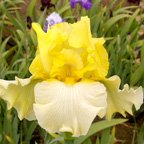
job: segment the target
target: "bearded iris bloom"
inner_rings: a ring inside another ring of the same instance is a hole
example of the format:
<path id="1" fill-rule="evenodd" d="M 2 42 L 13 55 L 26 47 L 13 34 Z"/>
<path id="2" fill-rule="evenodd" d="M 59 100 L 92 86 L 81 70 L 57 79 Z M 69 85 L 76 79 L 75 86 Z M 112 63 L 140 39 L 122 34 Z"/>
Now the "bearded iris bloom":
<path id="1" fill-rule="evenodd" d="M 54 25 L 45 33 L 38 23 L 33 23 L 32 26 L 37 35 L 38 42 L 38 46 L 35 58 L 32 62 L 29 69 L 32 75 L 30 78 L 22 79 L 17 78 L 13 81 L 0 80 L 0 94 L 1 98 L 7 101 L 8 108 L 14 107 L 17 111 L 20 119 L 37 120 L 40 126 L 50 133 L 63 132 L 71 132 L 75 137 L 86 134 L 92 122 L 96 116 L 103 117 L 105 116 L 111 118 L 114 113 L 118 112 L 125 116 L 125 111 L 132 114 L 132 106 L 134 105 L 137 111 L 143 102 L 143 95 L 142 88 L 140 87 L 136 89 L 130 89 L 126 84 L 122 90 L 119 89 L 120 84 L 120 80 L 118 76 L 114 76 L 107 79 L 106 77 L 109 67 L 108 55 L 103 45 L 105 41 L 104 38 L 93 38 L 90 31 L 90 21 L 88 17 L 83 17 L 77 23 L 71 24 L 65 22 Z"/>
<path id="2" fill-rule="evenodd" d="M 55 25 L 53 24 L 57 24 L 63 22 L 64 22 L 64 21 L 58 13 L 54 12 L 52 13 L 46 18 L 46 22 L 44 24 L 44 28 L 43 28 L 46 33 L 48 29 L 48 27 Z"/>
<path id="3" fill-rule="evenodd" d="M 83 7 L 85 10 L 89 10 L 92 6 L 92 4 L 90 0 L 70 0 L 70 4 L 71 8 L 74 8 L 76 4 L 80 4 L 82 8 Z"/>

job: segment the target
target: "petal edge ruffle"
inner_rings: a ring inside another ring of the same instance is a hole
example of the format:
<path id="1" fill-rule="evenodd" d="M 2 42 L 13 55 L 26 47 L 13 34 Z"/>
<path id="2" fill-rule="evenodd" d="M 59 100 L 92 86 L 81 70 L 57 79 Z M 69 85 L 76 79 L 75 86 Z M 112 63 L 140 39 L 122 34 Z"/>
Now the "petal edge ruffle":
<path id="1" fill-rule="evenodd" d="M 36 82 L 30 78 L 25 79 L 21 79 L 16 77 L 16 80 L 11 81 L 5 80 L 0 80 L 0 97 L 6 101 L 8 109 L 11 109 L 13 107 L 17 110 L 18 114 L 18 116 L 20 119 L 21 121 L 24 117 L 25 118 L 29 120 L 35 120 L 35 115 L 33 110 L 34 96 L 34 87 Z"/>
<path id="2" fill-rule="evenodd" d="M 125 112 L 127 112 L 132 115 L 133 114 L 132 110 L 132 106 L 134 105 L 137 111 L 139 109 L 143 102 L 143 94 L 142 87 L 136 88 L 138 89 L 129 88 L 129 87 L 126 83 L 126 86 L 125 84 L 122 90 L 119 89 L 120 85 L 120 78 L 116 75 L 104 80 L 103 82 L 107 89 L 107 99 L 108 103 L 107 114 L 107 118 L 111 118 L 114 113 L 117 112 L 121 113 L 124 117 L 125 116 Z"/>

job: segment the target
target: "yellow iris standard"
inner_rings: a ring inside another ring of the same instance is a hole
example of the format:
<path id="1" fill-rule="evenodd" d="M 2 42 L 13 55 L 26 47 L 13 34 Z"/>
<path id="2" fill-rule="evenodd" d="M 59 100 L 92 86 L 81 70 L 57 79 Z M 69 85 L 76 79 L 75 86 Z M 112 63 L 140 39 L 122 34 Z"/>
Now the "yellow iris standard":
<path id="1" fill-rule="evenodd" d="M 86 134 L 92 122 L 96 116 L 111 118 L 114 113 L 118 112 L 125 116 L 125 110 L 132 115 L 132 106 L 134 105 L 138 110 L 143 102 L 143 95 L 142 88 L 134 89 L 130 89 L 126 84 L 122 90 L 119 89 L 120 84 L 120 80 L 118 76 L 114 76 L 107 79 L 106 76 L 109 68 L 108 55 L 103 45 L 105 41 L 104 38 L 93 38 L 90 29 L 90 21 L 88 17 L 83 17 L 77 23 L 71 24 L 65 22 L 63 23 L 56 24 L 48 29 L 46 34 L 38 23 L 33 23 L 32 26 L 37 35 L 38 44 L 36 56 L 32 62 L 29 69 L 33 77 L 26 79 L 21 79 L 17 78 L 13 81 L 0 80 L 0 97 L 7 101 L 8 108 L 14 107 L 17 111 L 20 119 L 37 120 L 40 126 L 50 133 L 61 132 L 71 132 L 73 136 L 78 136 Z"/>
<path id="2" fill-rule="evenodd" d="M 30 71 L 35 78 L 39 78 L 45 80 L 52 78 L 57 79 L 64 82 L 69 83 L 73 82 L 74 83 L 82 79 L 101 80 L 105 79 L 105 77 L 107 74 L 109 66 L 108 57 L 107 53 L 104 47 L 103 46 L 104 42 L 104 38 L 92 38 L 90 30 L 90 23 L 88 18 L 87 17 L 83 17 L 79 22 L 73 24 L 63 23 L 57 24 L 52 27 L 45 33 L 41 28 L 39 24 L 35 23 L 32 24 L 33 29 L 36 31 L 38 39 L 38 52 L 30 67 Z"/>

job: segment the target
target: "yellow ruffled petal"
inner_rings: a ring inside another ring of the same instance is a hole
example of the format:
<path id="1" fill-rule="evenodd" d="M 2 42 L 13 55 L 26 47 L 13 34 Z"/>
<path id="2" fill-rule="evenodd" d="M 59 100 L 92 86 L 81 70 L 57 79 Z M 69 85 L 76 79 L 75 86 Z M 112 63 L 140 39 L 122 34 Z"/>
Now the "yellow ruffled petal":
<path id="1" fill-rule="evenodd" d="M 30 66 L 30 72 L 32 73 L 33 77 L 40 77 L 40 74 L 38 69 L 41 69 L 41 73 L 48 76 L 41 76 L 42 80 L 47 80 L 47 78 L 54 78 L 63 81 L 64 83 L 66 79 L 73 78 L 73 81 L 76 82 L 83 78 L 86 79 L 97 80 L 103 80 L 107 74 L 109 66 L 108 57 L 107 53 L 103 46 L 104 42 L 104 38 L 92 38 L 91 32 L 90 29 L 90 19 L 87 17 L 82 17 L 80 21 L 77 22 L 72 24 L 64 23 L 57 24 L 53 26 L 48 29 L 47 33 L 42 32 L 40 25 L 33 23 L 32 27 L 36 32 L 38 40 L 38 51 L 36 57 L 32 63 L 32 66 Z M 40 67 L 41 68 L 36 68 L 36 67 Z"/>
<path id="2" fill-rule="evenodd" d="M 132 106 L 134 105 L 137 111 L 139 109 L 143 102 L 143 92 L 141 87 L 140 87 L 136 89 L 128 88 L 130 87 L 126 84 L 122 90 L 119 89 L 120 83 L 120 78 L 117 76 L 113 76 L 103 81 L 103 82 L 107 89 L 107 95 L 108 93 L 107 100 L 108 105 L 107 112 L 107 118 L 111 118 L 114 113 L 117 112 L 121 113 L 124 117 L 125 116 L 125 112 L 127 112 L 132 115 Z"/>
<path id="3" fill-rule="evenodd" d="M 109 67 L 108 55 L 106 50 L 103 45 L 105 41 L 104 38 L 93 38 L 94 50 L 90 50 L 90 52 L 88 56 L 87 63 L 87 67 L 86 65 L 84 72 L 85 70 L 84 76 L 90 79 L 97 80 L 97 81 L 102 80 L 104 80 L 107 74 Z"/>
<path id="4" fill-rule="evenodd" d="M 31 78 L 24 79 L 16 78 L 16 80 L 12 81 L 0 80 L 0 97 L 6 101 L 7 103 L 8 109 L 11 109 L 13 107 L 17 110 L 18 114 L 18 116 L 20 119 L 21 121 L 24 117 L 25 118 L 29 120 L 35 120 L 35 115 L 33 110 L 34 96 L 34 87 L 36 82 L 31 80 Z"/>
<path id="5" fill-rule="evenodd" d="M 104 38 L 96 38 L 94 39 L 95 51 L 96 49 L 95 58 L 95 62 L 97 66 L 96 70 L 97 72 L 96 76 L 97 75 L 99 75 L 100 80 L 101 79 L 105 77 L 106 77 L 109 67 L 108 54 L 106 50 L 103 45 L 105 41 Z"/>
<path id="6" fill-rule="evenodd" d="M 35 86 L 35 100 L 34 109 L 36 117 L 40 126 L 50 133 L 61 132 L 70 132 L 75 136 L 85 135 L 87 132 L 92 122 L 96 116 L 97 115 L 101 116 L 102 118 L 105 114 L 107 105 L 106 98 L 107 97 L 106 90 L 103 84 L 96 82 L 92 81 L 88 82 L 87 81 L 79 82 L 73 85 L 68 85 L 64 83 L 59 81 L 54 80 L 52 81 L 47 81 L 39 83 Z"/>
<path id="7" fill-rule="evenodd" d="M 42 64 L 41 60 L 40 55 L 37 55 L 32 62 L 29 68 L 29 71 L 33 74 L 33 78 L 36 79 L 48 79 L 49 77 L 49 76 L 45 69 L 44 70 L 44 66 Z"/>
<path id="8" fill-rule="evenodd" d="M 88 17 L 82 17 L 80 21 L 71 25 L 71 32 L 69 34 L 69 43 L 71 47 L 77 48 L 81 48 L 88 47 L 90 46 L 91 38 L 92 38 L 90 28 L 90 21 Z"/>
<path id="9" fill-rule="evenodd" d="M 41 32 L 43 31 L 39 24 L 35 23 L 34 24 L 33 22 L 32 27 L 35 31 L 37 35 L 38 43 L 38 49 L 40 56 L 42 64 L 46 72 L 49 73 L 50 69 L 51 69 L 52 61 L 53 57 L 54 57 L 53 53 L 56 53 L 60 51 L 63 47 L 63 43 L 67 37 L 62 31 L 57 28 L 55 28 L 49 29 L 47 33 Z"/>
<path id="10" fill-rule="evenodd" d="M 46 46 L 43 42 L 44 40 L 45 42 L 47 38 L 48 39 L 47 35 L 46 34 L 42 29 L 40 25 L 41 24 L 36 23 L 32 23 L 32 27 L 36 33 L 37 35 L 38 47 L 39 47 L 45 48 Z"/>

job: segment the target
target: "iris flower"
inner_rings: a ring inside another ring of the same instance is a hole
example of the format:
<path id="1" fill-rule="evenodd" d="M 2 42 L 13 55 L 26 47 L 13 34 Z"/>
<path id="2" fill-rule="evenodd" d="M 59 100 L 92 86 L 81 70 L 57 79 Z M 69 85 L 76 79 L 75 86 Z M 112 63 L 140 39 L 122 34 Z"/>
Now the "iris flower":
<path id="1" fill-rule="evenodd" d="M 82 6 L 85 10 L 89 10 L 92 6 L 92 4 L 90 0 L 70 0 L 70 4 L 71 8 L 74 8 L 77 3 L 81 5 L 81 8 Z"/>
<path id="2" fill-rule="evenodd" d="M 46 33 L 48 28 L 49 27 L 53 25 L 56 24 L 63 22 L 64 22 L 64 21 L 58 13 L 54 12 L 52 13 L 46 18 L 46 22 L 44 24 L 44 28 L 43 28 Z"/>
<path id="3" fill-rule="evenodd" d="M 9 109 L 13 107 L 17 110 L 20 121 L 24 118 L 31 120 L 37 120 L 39 125 L 49 133 L 64 132 L 71 132 L 74 137 L 87 134 L 89 127 L 96 116 L 111 118 L 114 113 L 118 112 L 125 116 L 125 112 L 132 114 L 132 106 L 134 105 L 137 111 L 143 102 L 143 95 L 142 88 L 132 89 L 126 84 L 122 90 L 119 89 L 120 84 L 120 80 L 118 76 L 113 76 L 109 78 L 106 78 L 109 67 L 108 55 L 103 45 L 105 41 L 104 38 L 93 38 L 90 31 L 90 21 L 88 17 L 82 17 L 81 20 L 76 23 L 70 24 L 65 22 L 54 25 L 45 33 L 38 23 L 32 23 L 32 27 L 37 34 L 38 46 L 35 58 L 32 62 L 29 69 L 32 75 L 30 78 L 24 79 L 17 78 L 12 81 L 0 80 L 0 95 L 7 103 Z"/>
<path id="4" fill-rule="evenodd" d="M 135 3 L 139 5 L 141 1 L 142 0 L 128 0 L 129 3 Z"/>
<path id="5" fill-rule="evenodd" d="M 52 7 L 55 7 L 55 5 L 51 3 L 51 0 L 41 0 L 42 7 L 41 8 L 42 12 L 46 7 L 48 9 Z"/>

